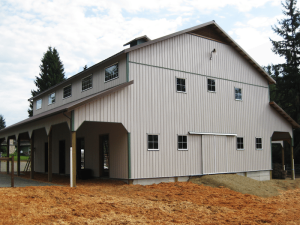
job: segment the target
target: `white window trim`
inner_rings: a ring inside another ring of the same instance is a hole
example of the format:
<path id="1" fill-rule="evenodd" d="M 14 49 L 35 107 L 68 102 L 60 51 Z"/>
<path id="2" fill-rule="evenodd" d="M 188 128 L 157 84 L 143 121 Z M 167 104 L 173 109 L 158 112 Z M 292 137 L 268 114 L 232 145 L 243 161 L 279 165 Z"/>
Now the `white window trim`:
<path id="1" fill-rule="evenodd" d="M 70 84 L 64 87 L 63 88 L 63 93 L 61 94 L 63 94 L 62 98 L 63 100 L 68 98 L 72 97 L 72 84 Z M 67 97 L 64 98 L 63 95 L 64 97 L 64 88 L 68 87 L 71 86 L 71 95 Z"/>
<path id="2" fill-rule="evenodd" d="M 92 81 L 92 87 L 82 90 L 80 91 L 83 92 L 84 92 L 93 88 L 93 74 L 89 75 L 81 79 L 81 90 L 82 88 L 82 80 L 88 77 L 91 77 Z"/>
<path id="3" fill-rule="evenodd" d="M 177 150 L 180 151 L 188 151 L 188 135 L 186 134 L 177 134 Z M 187 149 L 179 149 L 178 146 L 178 136 L 186 136 L 187 138 Z"/>
<path id="4" fill-rule="evenodd" d="M 239 151 L 244 151 L 245 150 L 245 146 L 244 137 L 242 136 L 237 136 L 236 139 L 236 149 Z M 238 149 L 237 144 L 237 138 L 243 138 L 243 149 Z"/>
<path id="5" fill-rule="evenodd" d="M 216 83 L 216 79 L 210 78 L 208 76 L 207 81 L 207 92 L 212 93 L 216 93 Z M 215 81 L 215 91 L 212 91 L 208 90 L 208 79 L 213 80 Z"/>
<path id="6" fill-rule="evenodd" d="M 175 77 L 175 89 L 177 93 L 180 93 L 187 94 L 187 83 L 188 82 L 185 82 L 185 89 L 186 91 L 177 91 L 177 79 L 184 79 L 185 81 L 188 79 L 187 78 L 179 77 Z"/>
<path id="7" fill-rule="evenodd" d="M 234 99 L 237 101 L 243 101 L 243 89 L 238 87 L 234 87 Z M 236 99 L 235 94 L 235 90 L 236 88 L 241 89 L 241 93 L 242 97 L 241 99 Z"/>
<path id="8" fill-rule="evenodd" d="M 147 150 L 150 151 L 159 151 L 160 149 L 159 150 L 160 144 L 160 140 L 159 136 L 161 136 L 157 133 L 148 133 L 147 132 L 146 137 L 147 143 L 146 141 L 147 146 Z M 158 137 L 158 149 L 149 149 L 148 146 L 148 136 L 151 135 L 157 135 Z"/>
<path id="9" fill-rule="evenodd" d="M 42 98 L 41 98 L 37 100 L 36 101 L 36 110 L 42 109 Z M 37 103 L 40 99 L 41 101 L 41 107 L 39 108 L 37 108 Z"/>
<path id="10" fill-rule="evenodd" d="M 105 81 L 105 71 L 106 69 L 119 63 L 120 62 L 116 62 L 116 63 L 110 65 L 104 68 L 104 83 L 106 83 L 119 78 L 119 64 L 118 67 L 118 76 L 109 80 Z"/>
<path id="11" fill-rule="evenodd" d="M 56 92 L 53 92 L 49 94 L 48 97 L 48 106 L 54 104 L 55 104 L 56 100 Z M 49 97 L 53 94 L 55 94 L 55 99 L 54 103 L 50 103 L 49 105 Z"/>
<path id="12" fill-rule="evenodd" d="M 259 151 L 262 151 L 263 149 L 263 138 L 261 137 L 255 137 L 255 149 Z M 261 142 L 262 148 L 256 148 L 256 138 L 261 138 L 262 144 Z"/>

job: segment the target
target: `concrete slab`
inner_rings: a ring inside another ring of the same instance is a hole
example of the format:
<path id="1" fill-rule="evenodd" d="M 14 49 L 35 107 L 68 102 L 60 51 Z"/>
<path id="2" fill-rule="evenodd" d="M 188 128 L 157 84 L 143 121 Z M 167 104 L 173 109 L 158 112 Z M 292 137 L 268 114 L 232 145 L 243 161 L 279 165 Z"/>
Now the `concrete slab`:
<path id="1" fill-rule="evenodd" d="M 41 182 L 33 180 L 21 178 L 16 176 L 16 172 L 15 174 L 14 181 L 14 186 L 17 187 L 37 186 L 60 186 L 56 184 L 47 183 L 45 182 Z M 0 173 L 0 187 L 11 187 L 11 175 L 4 174 Z"/>

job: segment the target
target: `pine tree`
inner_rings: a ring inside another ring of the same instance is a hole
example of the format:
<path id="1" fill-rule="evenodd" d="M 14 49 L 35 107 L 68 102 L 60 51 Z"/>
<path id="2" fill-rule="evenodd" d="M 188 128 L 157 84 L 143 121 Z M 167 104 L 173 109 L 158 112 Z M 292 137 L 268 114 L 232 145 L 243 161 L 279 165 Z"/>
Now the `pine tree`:
<path id="1" fill-rule="evenodd" d="M 37 88 L 37 90 L 31 90 L 31 93 L 33 97 L 38 94 L 59 83 L 66 79 L 64 72 L 64 67 L 61 61 L 58 53 L 56 49 L 51 47 L 48 47 L 48 49 L 46 53 L 44 53 L 43 57 L 41 60 L 40 71 L 39 76 L 36 76 L 36 80 L 34 82 Z M 33 102 L 30 102 L 30 108 L 27 110 L 30 118 L 33 114 Z"/>
<path id="2" fill-rule="evenodd" d="M 5 128 L 6 127 L 6 123 L 4 118 L 0 113 L 0 130 Z M 1 144 L 1 143 L 0 142 L 0 144 Z"/>

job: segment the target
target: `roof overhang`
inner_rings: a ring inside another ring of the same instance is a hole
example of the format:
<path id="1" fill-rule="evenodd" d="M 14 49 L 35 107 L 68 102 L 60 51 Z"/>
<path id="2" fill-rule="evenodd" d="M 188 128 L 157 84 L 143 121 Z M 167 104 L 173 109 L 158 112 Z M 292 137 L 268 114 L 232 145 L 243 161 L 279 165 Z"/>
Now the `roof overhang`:
<path id="1" fill-rule="evenodd" d="M 195 132 L 189 131 L 188 133 L 192 135 L 207 135 L 222 136 L 237 136 L 237 134 L 229 133 L 215 133 L 201 132 Z"/>
<path id="2" fill-rule="evenodd" d="M 272 101 L 269 103 L 272 108 L 274 109 L 282 116 L 291 124 L 293 128 L 300 128 L 300 125 L 289 116 L 282 108 L 273 101 Z"/>

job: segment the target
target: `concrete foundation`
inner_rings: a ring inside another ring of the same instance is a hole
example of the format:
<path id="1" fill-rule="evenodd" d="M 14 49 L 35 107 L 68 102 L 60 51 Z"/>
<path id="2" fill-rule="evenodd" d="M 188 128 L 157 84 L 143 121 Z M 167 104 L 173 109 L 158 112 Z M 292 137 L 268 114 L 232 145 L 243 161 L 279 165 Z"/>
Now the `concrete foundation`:
<path id="1" fill-rule="evenodd" d="M 149 185 L 154 184 L 158 184 L 164 182 L 187 182 L 189 179 L 188 175 L 183 177 L 173 177 L 157 178 L 140 179 L 138 179 L 132 180 L 132 184 Z"/>
<path id="2" fill-rule="evenodd" d="M 262 181 L 270 180 L 271 179 L 270 175 L 270 171 L 252 171 L 248 172 L 243 172 L 237 173 L 238 175 L 245 176 L 251 178 L 255 180 Z"/>

